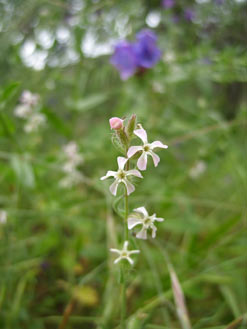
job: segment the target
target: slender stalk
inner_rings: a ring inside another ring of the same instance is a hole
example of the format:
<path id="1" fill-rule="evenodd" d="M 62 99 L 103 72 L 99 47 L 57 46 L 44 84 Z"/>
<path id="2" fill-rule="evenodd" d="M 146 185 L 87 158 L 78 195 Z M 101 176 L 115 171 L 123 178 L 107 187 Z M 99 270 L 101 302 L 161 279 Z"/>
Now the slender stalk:
<path id="1" fill-rule="evenodd" d="M 124 224 L 124 241 L 128 240 L 128 221 L 127 223 L 128 219 L 128 197 L 127 190 L 125 187 L 125 209 Z"/>
<path id="2" fill-rule="evenodd" d="M 121 323 L 120 328 L 122 329 L 126 329 L 125 325 L 126 311 L 126 277 L 125 273 L 126 267 L 125 269 L 125 264 L 122 264 L 121 271 L 122 282 L 121 285 Z M 125 204 L 124 207 L 125 211 L 124 220 L 124 241 L 127 241 L 128 239 L 128 227 L 127 223 L 128 217 L 128 198 L 127 189 L 125 186 L 125 195 L 124 200 Z M 126 170 L 129 170 L 129 160 L 126 165 Z"/>
<path id="3" fill-rule="evenodd" d="M 121 319 L 120 328 L 122 329 L 126 329 L 125 327 L 126 309 L 126 282 L 124 265 L 125 265 L 124 263 L 121 269 L 122 273 L 121 296 Z"/>

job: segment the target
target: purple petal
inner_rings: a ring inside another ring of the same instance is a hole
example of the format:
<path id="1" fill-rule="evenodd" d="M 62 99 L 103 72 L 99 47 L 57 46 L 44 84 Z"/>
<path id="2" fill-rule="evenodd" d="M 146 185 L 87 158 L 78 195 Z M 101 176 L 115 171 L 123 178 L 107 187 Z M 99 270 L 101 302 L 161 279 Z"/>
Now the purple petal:
<path id="1" fill-rule="evenodd" d="M 175 5 L 175 1 L 173 0 L 163 0 L 162 2 L 162 6 L 166 9 L 170 9 L 171 8 Z"/>
<path id="2" fill-rule="evenodd" d="M 112 64 L 116 67 L 120 74 L 121 79 L 125 80 L 127 79 L 135 73 L 137 67 L 137 63 L 136 56 L 135 54 L 133 45 L 130 43 L 125 41 L 121 41 L 115 46 L 115 50 L 113 55 L 110 60 L 111 64 Z"/>
<path id="3" fill-rule="evenodd" d="M 150 68 L 152 67 L 160 60 L 161 56 L 161 52 L 156 43 L 157 37 L 153 32 L 147 29 L 146 29 L 137 34 L 137 40 L 135 44 L 134 45 L 134 50 L 136 57 L 138 66 L 144 68 Z"/>

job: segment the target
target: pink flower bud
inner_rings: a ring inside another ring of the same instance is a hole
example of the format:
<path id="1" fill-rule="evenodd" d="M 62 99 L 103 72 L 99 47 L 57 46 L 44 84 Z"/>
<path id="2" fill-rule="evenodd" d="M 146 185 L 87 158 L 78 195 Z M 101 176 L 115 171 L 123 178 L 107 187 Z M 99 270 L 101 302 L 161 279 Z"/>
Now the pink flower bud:
<path id="1" fill-rule="evenodd" d="M 109 121 L 111 129 L 118 130 L 122 128 L 123 126 L 123 120 L 117 117 L 114 117 L 109 120 Z"/>

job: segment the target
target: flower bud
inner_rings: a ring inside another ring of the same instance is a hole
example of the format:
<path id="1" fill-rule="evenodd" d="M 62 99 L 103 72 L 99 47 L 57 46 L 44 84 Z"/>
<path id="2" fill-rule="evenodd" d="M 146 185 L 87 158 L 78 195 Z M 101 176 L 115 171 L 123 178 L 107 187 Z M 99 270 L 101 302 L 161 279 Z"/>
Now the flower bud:
<path id="1" fill-rule="evenodd" d="M 134 129 L 135 131 L 136 123 L 136 116 L 134 113 L 129 120 L 127 126 L 127 133 L 129 138 L 131 138 L 133 134 Z"/>
<path id="2" fill-rule="evenodd" d="M 111 129 L 117 130 L 122 129 L 123 125 L 123 120 L 117 117 L 114 117 L 109 120 L 109 121 Z"/>

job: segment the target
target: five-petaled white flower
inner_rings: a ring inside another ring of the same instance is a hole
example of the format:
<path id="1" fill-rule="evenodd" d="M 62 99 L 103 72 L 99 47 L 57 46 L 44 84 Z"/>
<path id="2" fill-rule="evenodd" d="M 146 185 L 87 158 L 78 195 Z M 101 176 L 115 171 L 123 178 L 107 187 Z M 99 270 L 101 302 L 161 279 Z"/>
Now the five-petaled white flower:
<path id="1" fill-rule="evenodd" d="M 136 254 L 140 253 L 140 250 L 133 250 L 129 251 L 128 248 L 128 241 L 126 241 L 125 240 L 122 251 L 117 249 L 111 248 L 110 251 L 118 254 L 120 256 L 114 261 L 114 265 L 123 259 L 126 259 L 132 266 L 134 263 L 134 262 L 129 255 Z"/>
<path id="2" fill-rule="evenodd" d="M 139 171 L 135 169 L 129 170 L 124 170 L 125 165 L 128 160 L 128 158 L 120 157 L 117 158 L 118 166 L 118 171 L 108 171 L 105 176 L 101 177 L 101 180 L 107 179 L 109 177 L 114 177 L 115 181 L 113 183 L 110 187 L 110 192 L 114 195 L 118 194 L 117 193 L 118 186 L 120 183 L 124 183 L 126 187 L 127 193 L 128 195 L 132 193 L 135 189 L 134 185 L 128 181 L 127 176 L 131 176 L 132 175 L 140 178 L 144 178 L 143 177 Z"/>
<path id="3" fill-rule="evenodd" d="M 147 230 L 150 228 L 152 231 L 152 238 L 155 238 L 157 229 L 154 224 L 155 221 L 161 222 L 165 219 L 161 218 L 157 218 L 155 213 L 151 216 L 150 216 L 145 208 L 146 207 L 140 207 L 133 210 L 139 214 L 137 216 L 133 215 L 133 214 L 128 217 L 128 229 L 130 230 L 136 226 L 140 224 L 142 225 L 142 229 L 137 233 L 136 237 L 140 239 L 147 239 Z"/>
<path id="4" fill-rule="evenodd" d="M 137 167 L 141 170 L 146 170 L 147 164 L 147 155 L 148 155 L 152 156 L 155 167 L 157 166 L 160 160 L 159 156 L 153 152 L 154 147 L 155 148 L 164 148 L 164 149 L 168 148 L 168 146 L 159 141 L 155 141 L 151 143 L 148 143 L 146 131 L 142 128 L 134 130 L 134 134 L 140 138 L 143 142 L 143 146 L 131 146 L 129 149 L 127 154 L 128 158 L 132 157 L 137 152 L 141 151 L 142 153 L 137 162 Z"/>

